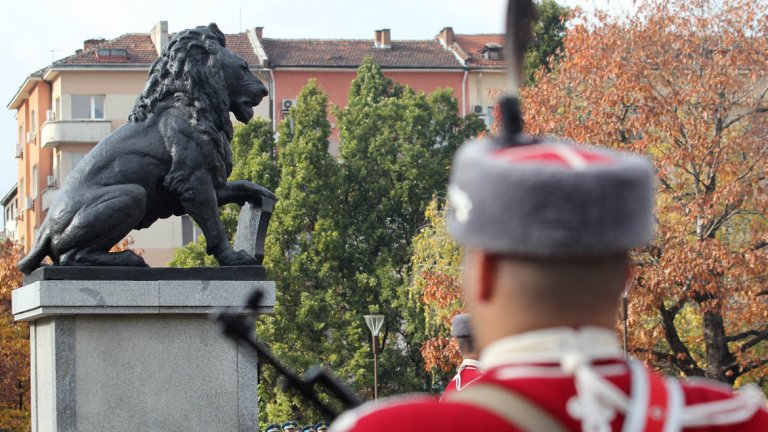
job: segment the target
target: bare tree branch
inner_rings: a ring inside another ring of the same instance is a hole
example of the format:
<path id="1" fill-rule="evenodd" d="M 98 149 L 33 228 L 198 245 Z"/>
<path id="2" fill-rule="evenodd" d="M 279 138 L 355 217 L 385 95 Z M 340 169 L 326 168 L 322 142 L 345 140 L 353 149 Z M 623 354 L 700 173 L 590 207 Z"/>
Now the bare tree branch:
<path id="1" fill-rule="evenodd" d="M 742 353 L 764 340 L 768 337 L 768 326 L 763 331 L 759 333 L 749 340 L 742 344 L 738 351 L 742 352 Z"/>

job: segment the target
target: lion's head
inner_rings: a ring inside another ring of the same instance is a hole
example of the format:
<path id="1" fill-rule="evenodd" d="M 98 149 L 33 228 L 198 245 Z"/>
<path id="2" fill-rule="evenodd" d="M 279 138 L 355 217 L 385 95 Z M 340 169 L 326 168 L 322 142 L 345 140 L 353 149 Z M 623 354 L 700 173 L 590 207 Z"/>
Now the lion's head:
<path id="1" fill-rule="evenodd" d="M 253 115 L 252 107 L 258 104 L 267 93 L 265 86 L 249 69 L 247 62 L 227 49 L 225 36 L 214 23 L 206 26 L 180 31 L 171 38 L 162 56 L 151 66 L 148 80 L 129 117 L 131 122 L 140 122 L 171 107 L 185 111 L 192 125 L 214 139 L 223 132 L 228 142 L 232 136 L 232 128 L 228 112 L 232 112 L 239 121 L 248 122 Z"/>

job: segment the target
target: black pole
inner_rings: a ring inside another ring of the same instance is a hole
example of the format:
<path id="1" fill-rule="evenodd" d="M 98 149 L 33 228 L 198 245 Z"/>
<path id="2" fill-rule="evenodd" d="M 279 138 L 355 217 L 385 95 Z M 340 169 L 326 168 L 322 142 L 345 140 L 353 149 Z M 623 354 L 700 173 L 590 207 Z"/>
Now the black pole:
<path id="1" fill-rule="evenodd" d="M 378 393 L 378 335 L 372 335 L 372 339 L 374 359 L 374 401 L 378 400 L 377 399 Z"/>
<path id="2" fill-rule="evenodd" d="M 628 356 L 628 296 L 626 290 L 622 296 L 622 309 L 623 331 L 623 335 L 624 355 L 626 359 Z"/>

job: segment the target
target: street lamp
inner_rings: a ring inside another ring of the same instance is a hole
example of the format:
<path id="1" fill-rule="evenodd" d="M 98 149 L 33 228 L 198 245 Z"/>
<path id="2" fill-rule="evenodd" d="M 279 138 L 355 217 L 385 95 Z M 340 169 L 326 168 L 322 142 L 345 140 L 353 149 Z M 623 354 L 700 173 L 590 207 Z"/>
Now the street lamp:
<path id="1" fill-rule="evenodd" d="M 621 318 L 623 322 L 623 341 L 624 357 L 628 359 L 628 293 L 631 283 L 632 282 L 627 282 L 625 289 L 622 294 L 621 301 Z"/>
<path id="2" fill-rule="evenodd" d="M 378 337 L 384 322 L 384 315 L 376 314 L 374 315 L 365 315 L 364 318 L 366 323 L 372 334 L 372 339 L 374 359 L 374 400 L 377 400 L 378 390 Z"/>

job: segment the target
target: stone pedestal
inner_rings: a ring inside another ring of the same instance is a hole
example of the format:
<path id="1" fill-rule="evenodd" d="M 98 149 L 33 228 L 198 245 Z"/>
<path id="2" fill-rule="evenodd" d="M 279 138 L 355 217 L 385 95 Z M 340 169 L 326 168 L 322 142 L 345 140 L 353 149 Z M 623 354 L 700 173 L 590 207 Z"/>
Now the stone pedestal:
<path id="1" fill-rule="evenodd" d="M 260 280 L 60 280 L 39 275 L 28 279 L 27 284 L 12 293 L 14 319 L 30 321 L 32 409 L 32 432 L 61 431 L 253 431 L 258 431 L 257 384 L 257 358 L 251 350 L 239 346 L 223 335 L 209 314 L 222 307 L 241 306 L 253 290 L 258 289 L 265 293 L 259 313 L 271 313 L 275 300 L 275 282 Z M 168 277 L 182 279 L 186 277 L 161 275 L 157 278 Z M 219 279 L 232 279 L 232 272 Z"/>

